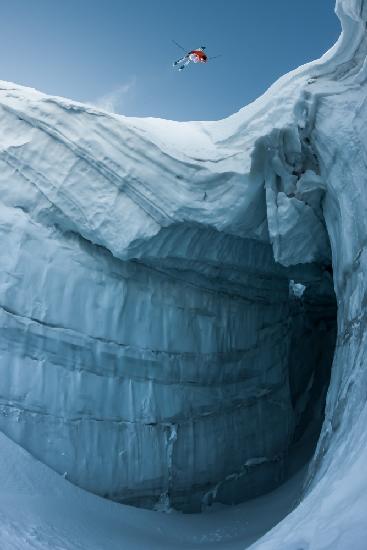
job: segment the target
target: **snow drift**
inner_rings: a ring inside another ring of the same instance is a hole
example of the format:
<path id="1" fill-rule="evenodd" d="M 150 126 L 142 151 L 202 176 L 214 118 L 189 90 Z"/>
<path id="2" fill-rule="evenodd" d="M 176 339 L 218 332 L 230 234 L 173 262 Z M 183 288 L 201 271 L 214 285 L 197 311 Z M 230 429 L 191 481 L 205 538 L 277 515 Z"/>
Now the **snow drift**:
<path id="1" fill-rule="evenodd" d="M 0 85 L 0 229 L 2 238 L 0 284 L 1 341 L 0 426 L 5 434 L 76 484 L 100 495 L 139 505 L 196 511 L 214 501 L 233 503 L 271 490 L 289 474 L 297 444 L 321 431 L 301 504 L 258 545 L 262 548 L 332 548 L 363 547 L 366 500 L 360 466 L 367 457 L 366 422 L 365 322 L 366 240 L 364 183 L 366 178 L 366 39 L 367 1 L 339 0 L 336 7 L 344 29 L 339 41 L 323 58 L 283 77 L 261 98 L 229 118 L 218 122 L 177 123 L 163 120 L 126 118 L 5 82 Z M 335 344 L 335 292 L 337 307 L 337 338 L 325 413 L 324 403 Z"/>

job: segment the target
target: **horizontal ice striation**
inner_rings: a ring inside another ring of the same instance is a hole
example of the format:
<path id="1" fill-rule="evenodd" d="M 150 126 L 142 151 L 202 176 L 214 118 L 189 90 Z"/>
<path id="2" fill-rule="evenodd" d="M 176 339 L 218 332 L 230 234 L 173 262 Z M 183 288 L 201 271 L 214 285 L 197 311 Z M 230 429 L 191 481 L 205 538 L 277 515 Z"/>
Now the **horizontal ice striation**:
<path id="1" fill-rule="evenodd" d="M 196 508 L 204 492 L 233 473 L 247 474 L 249 485 L 226 498 L 232 500 L 265 490 L 281 479 L 286 455 L 297 419 L 293 411 L 288 377 L 289 357 L 292 352 L 292 325 L 301 308 L 293 311 L 285 270 L 274 263 L 269 245 L 236 239 L 226 249 L 228 264 L 215 267 L 215 254 L 186 254 L 187 262 L 179 269 L 179 252 L 171 265 L 160 268 L 116 259 L 104 249 L 93 245 L 72 233 L 31 221 L 24 209 L 1 206 L 1 338 L 0 425 L 3 431 L 44 461 L 76 483 L 95 492 L 134 503 L 150 505 L 166 493 L 177 506 Z M 302 273 L 302 279 L 316 286 L 321 278 L 326 282 L 326 300 L 329 285 L 327 273 L 311 268 Z M 183 249 L 192 238 L 178 231 Z M 306 344 L 317 344 L 317 335 L 312 334 Z M 254 469 L 261 470 L 260 479 L 254 482 Z M 31 188 L 24 187 L 24 196 L 31 197 Z M 210 238 L 216 244 L 217 233 Z"/>
<path id="2" fill-rule="evenodd" d="M 113 498 L 142 505 L 170 505 L 191 511 L 210 501 L 234 502 L 271 489 L 285 476 L 290 448 L 309 427 L 320 422 L 333 344 L 335 307 L 329 266 L 332 252 L 339 309 L 339 344 L 328 403 L 327 418 L 315 464 L 315 476 L 331 463 L 320 458 L 331 444 L 331 425 L 346 426 L 341 419 L 352 369 L 343 367 L 352 353 L 349 334 L 363 326 L 361 289 L 364 237 L 361 183 L 366 154 L 354 137 L 365 143 L 363 120 L 365 113 L 364 89 L 364 2 L 343 0 L 345 32 L 340 43 L 321 59 L 282 78 L 260 99 L 226 120 L 215 122 L 178 123 L 170 121 L 126 118 L 7 83 L 0 84 L 0 230 L 1 234 L 0 307 L 1 323 L 0 428 L 8 435 L 79 486 Z M 306 287 L 302 298 L 289 292 L 291 280 Z M 358 201 L 360 225 L 349 215 Z M 352 118 L 357 106 L 362 118 Z"/>

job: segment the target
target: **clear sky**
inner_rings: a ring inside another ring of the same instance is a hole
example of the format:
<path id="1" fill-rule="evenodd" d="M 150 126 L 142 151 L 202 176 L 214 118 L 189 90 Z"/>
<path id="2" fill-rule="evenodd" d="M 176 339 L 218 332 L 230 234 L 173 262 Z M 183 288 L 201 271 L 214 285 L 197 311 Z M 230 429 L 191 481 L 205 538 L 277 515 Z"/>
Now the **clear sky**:
<path id="1" fill-rule="evenodd" d="M 179 120 L 208 120 L 222 118 L 236 111 L 260 95 L 278 77 L 299 65 L 318 57 L 335 42 L 340 33 L 339 21 L 334 13 L 335 0 L 159 0 L 0 0 L 0 79 L 34 87 L 47 93 L 100 104 L 123 114 L 135 116 L 154 116 Z M 172 38 L 189 50 L 204 45 L 209 55 L 223 55 L 204 66 L 191 65 L 180 73 L 172 69 L 172 61 L 181 56 L 181 51 L 171 42 Z"/>

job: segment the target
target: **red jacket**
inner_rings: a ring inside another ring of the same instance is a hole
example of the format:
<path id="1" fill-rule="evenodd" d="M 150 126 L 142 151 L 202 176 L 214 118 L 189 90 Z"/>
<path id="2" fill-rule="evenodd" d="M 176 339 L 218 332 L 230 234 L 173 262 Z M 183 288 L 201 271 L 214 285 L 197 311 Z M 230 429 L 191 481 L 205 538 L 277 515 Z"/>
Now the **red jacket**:
<path id="1" fill-rule="evenodd" d="M 193 54 L 197 56 L 199 58 L 200 62 L 206 62 L 207 60 L 207 55 L 201 50 L 192 50 L 194 51 L 190 51 L 189 54 Z"/>

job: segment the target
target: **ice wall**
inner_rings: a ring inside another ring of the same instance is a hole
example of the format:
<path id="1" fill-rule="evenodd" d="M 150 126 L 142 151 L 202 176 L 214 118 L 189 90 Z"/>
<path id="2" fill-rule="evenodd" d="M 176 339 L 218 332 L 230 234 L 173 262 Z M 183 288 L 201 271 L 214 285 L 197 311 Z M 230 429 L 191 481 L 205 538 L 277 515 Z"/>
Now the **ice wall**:
<path id="1" fill-rule="evenodd" d="M 146 506 L 167 504 L 192 511 L 215 499 L 231 503 L 271 489 L 285 477 L 290 446 L 303 423 L 315 371 L 323 366 L 324 340 L 332 324 L 320 336 L 318 327 L 325 315 L 322 299 L 333 309 L 331 278 L 325 268 L 329 252 L 324 227 L 309 247 L 308 259 L 318 259 L 321 263 L 287 269 L 276 263 L 267 234 L 265 192 L 258 157 L 247 166 L 238 150 L 223 150 L 207 137 L 200 150 L 205 159 L 194 159 L 186 143 L 174 144 L 169 121 L 132 121 L 4 83 L 0 92 L 1 118 L 0 184 L 2 200 L 1 215 L 1 429 L 35 455 L 80 486 L 109 497 Z M 305 300 L 293 300 L 289 294 L 289 278 L 307 284 Z M 199 124 L 183 125 L 183 141 L 206 135 Z"/>
<path id="2" fill-rule="evenodd" d="M 81 486 L 104 495 L 139 504 L 169 503 L 188 510 L 198 509 L 203 500 L 235 501 L 270 489 L 283 478 L 291 443 L 319 411 L 310 398 L 322 401 L 323 388 L 314 383 L 332 347 L 333 299 L 329 265 L 332 257 L 339 314 L 339 336 L 324 426 L 310 478 L 313 488 L 334 469 L 343 472 L 337 458 L 340 442 L 364 441 L 356 423 L 352 431 L 349 416 L 363 413 L 363 362 L 364 198 L 360 188 L 365 177 L 365 1 L 341 0 L 338 8 L 345 30 L 338 44 L 319 61 L 284 76 L 260 99 L 226 120 L 210 123 L 185 123 L 148 119 L 130 119 L 3 82 L 0 87 L 1 301 L 1 429 L 33 454 Z M 306 285 L 305 297 L 299 301 L 289 296 L 289 280 Z"/>

